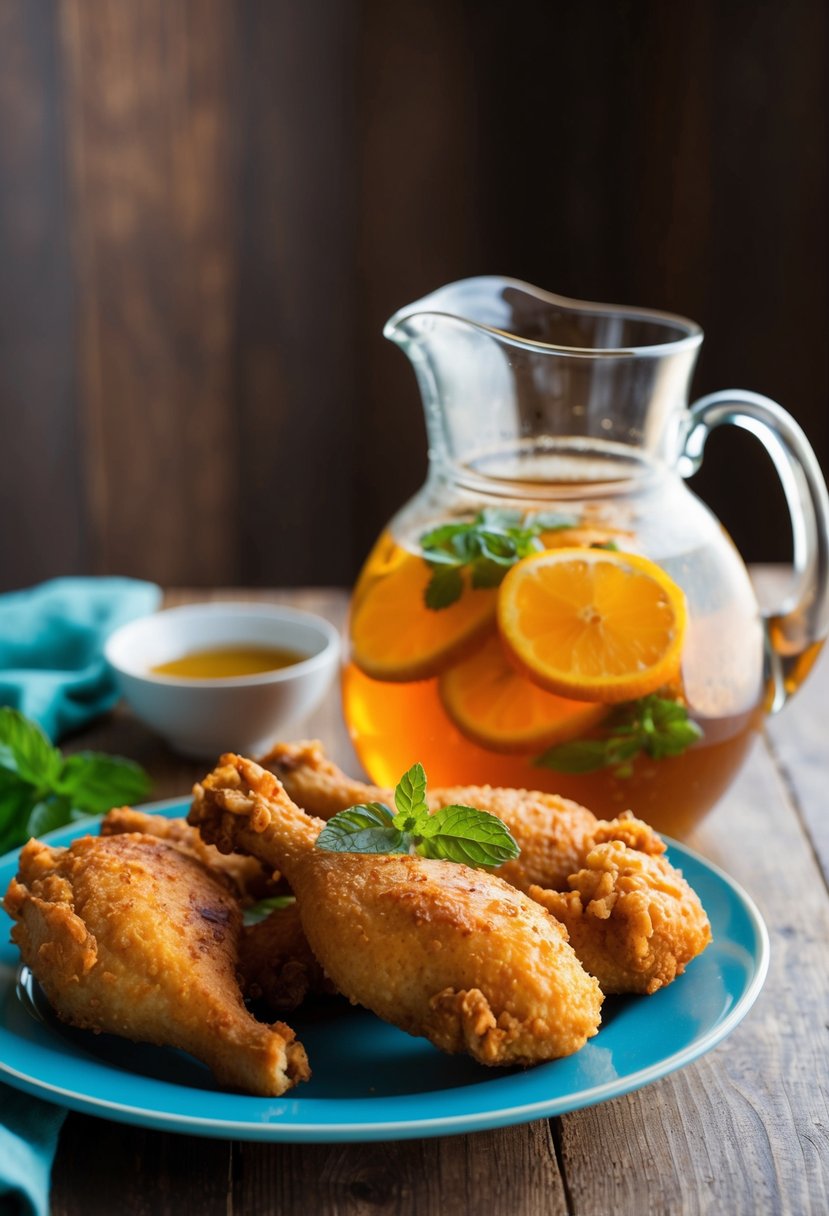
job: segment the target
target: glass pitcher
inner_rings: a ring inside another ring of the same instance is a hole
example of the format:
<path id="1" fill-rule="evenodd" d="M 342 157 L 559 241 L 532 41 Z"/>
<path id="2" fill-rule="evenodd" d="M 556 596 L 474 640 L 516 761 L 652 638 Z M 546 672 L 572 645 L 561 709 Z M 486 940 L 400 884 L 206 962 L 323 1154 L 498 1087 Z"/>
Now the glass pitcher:
<path id="1" fill-rule="evenodd" d="M 663 830 L 682 836 L 715 803 L 742 764 L 765 713 L 779 709 L 804 678 L 819 651 L 827 630 L 827 492 L 816 458 L 799 426 L 778 404 L 751 392 L 716 392 L 687 407 L 689 384 L 703 335 L 696 323 L 670 314 L 568 300 L 510 279 L 482 276 L 447 286 L 394 314 L 383 332 L 410 357 L 423 396 L 429 443 L 429 475 L 421 491 L 396 514 L 373 548 L 354 589 L 349 624 L 350 652 L 343 676 L 344 712 L 359 756 L 374 782 L 390 787 L 416 759 L 424 764 L 431 786 L 491 784 L 548 790 L 583 803 L 603 817 L 629 809 Z M 677 607 L 674 664 L 636 660 L 610 697 L 596 679 L 552 684 L 553 669 L 526 663 L 506 609 L 543 569 L 576 589 L 587 573 L 617 578 L 647 633 L 653 613 Z M 745 567 L 723 526 L 682 481 L 699 467 L 709 430 L 728 421 L 760 437 L 780 474 L 792 519 L 796 587 L 780 610 L 762 617 Z"/>

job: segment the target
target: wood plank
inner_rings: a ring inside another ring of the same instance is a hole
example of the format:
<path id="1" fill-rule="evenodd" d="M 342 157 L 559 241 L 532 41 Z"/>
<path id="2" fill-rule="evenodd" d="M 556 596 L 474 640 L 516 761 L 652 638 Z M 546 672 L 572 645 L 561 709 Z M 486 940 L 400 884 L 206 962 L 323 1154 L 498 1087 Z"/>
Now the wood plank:
<path id="1" fill-rule="evenodd" d="M 569 1211 L 547 1124 L 538 1122 L 521 1127 L 457 1137 L 369 1144 L 272 1146 L 256 1144 L 240 1146 L 241 1167 L 234 1174 L 233 1211 L 261 1216 L 305 1216 L 309 1213 L 334 1213 L 341 1216 L 441 1216 L 451 1213 L 488 1211 L 516 1216 L 564 1216 Z"/>
<path id="2" fill-rule="evenodd" d="M 819 1079 L 829 1076 L 825 1015 L 829 1002 L 826 943 L 829 938 L 829 902 L 812 852 L 769 752 L 761 744 L 732 790 L 698 830 L 690 843 L 737 878 L 757 901 L 769 928 L 772 946 L 771 967 L 765 989 L 744 1023 L 715 1051 L 676 1075 L 638 1093 L 564 1118 L 562 1154 L 575 1212 L 636 1211 L 646 1191 L 650 1210 L 687 1214 L 730 1212 L 737 1216 L 784 1212 L 815 1216 L 829 1209 L 829 1094 Z"/>
<path id="3" fill-rule="evenodd" d="M 157 1132 L 71 1113 L 62 1131 L 52 1179 L 51 1216 L 107 1216 L 116 1211 L 123 1216 L 227 1216 L 231 1209 L 229 1199 L 233 1145 L 229 1142 Z"/>
<path id="4" fill-rule="evenodd" d="M 220 0 L 152 0 L 139 6 L 110 0 L 69 0 L 59 8 L 66 76 L 66 121 L 71 163 L 73 238 L 77 264 L 80 382 L 86 462 L 86 501 L 95 571 L 129 573 L 163 582 L 231 582 L 239 567 L 233 526 L 236 498 L 233 425 L 230 405 L 232 316 L 234 307 L 233 208 L 234 144 L 232 97 L 234 89 L 234 9 Z"/>
<path id="5" fill-rule="evenodd" d="M 537 0 L 522 7 L 523 21 L 493 20 L 497 5 L 469 8 L 466 30 L 482 139 L 476 166 L 476 217 L 483 217 L 482 245 L 487 264 L 574 298 L 648 305 L 690 315 L 707 331 L 695 392 L 742 385 L 775 396 L 804 426 L 825 466 L 829 466 L 829 366 L 823 346 L 829 282 L 812 268 L 826 265 L 829 119 L 829 8 L 818 0 L 795 0 L 784 6 L 772 0 L 699 0 L 691 7 L 654 3 L 553 5 Z M 760 446 L 724 427 L 712 441 L 695 487 L 726 525 L 749 560 L 784 560 L 789 552 L 789 533 L 782 497 Z"/>
<path id="6" fill-rule="evenodd" d="M 240 489 L 236 539 L 242 580 L 264 586 L 348 582 L 352 577 L 353 453 L 363 438 L 354 381 L 354 251 L 356 216 L 354 74 L 353 48 L 358 18 L 355 2 L 249 0 L 235 9 L 240 25 L 240 66 L 237 98 L 240 148 L 234 434 L 238 448 Z"/>
<path id="7" fill-rule="evenodd" d="M 81 480 L 72 324 L 73 294 L 65 175 L 66 171 L 61 112 L 61 85 L 56 6 L 22 0 L 9 0 L 0 7 L 0 423 L 3 440 L 3 475 L 0 479 L 0 590 L 26 585 L 58 574 L 75 572 L 86 559 L 86 539 L 78 504 Z"/>
<path id="8" fill-rule="evenodd" d="M 359 378 L 358 441 L 354 453 L 354 556 L 362 560 L 389 519 L 424 482 L 427 451 L 422 405 L 412 369 L 401 352 L 381 336 L 384 324 L 394 311 L 445 283 L 474 274 L 491 272 L 493 253 L 481 243 L 481 217 L 487 191 L 480 178 L 481 134 L 485 130 L 471 49 L 471 23 L 494 24 L 490 14 L 437 0 L 422 0 L 416 5 L 393 5 L 380 0 L 369 0 L 361 6 L 358 85 L 359 129 L 359 209 L 355 337 Z M 496 269 L 515 265 L 495 257 Z"/>

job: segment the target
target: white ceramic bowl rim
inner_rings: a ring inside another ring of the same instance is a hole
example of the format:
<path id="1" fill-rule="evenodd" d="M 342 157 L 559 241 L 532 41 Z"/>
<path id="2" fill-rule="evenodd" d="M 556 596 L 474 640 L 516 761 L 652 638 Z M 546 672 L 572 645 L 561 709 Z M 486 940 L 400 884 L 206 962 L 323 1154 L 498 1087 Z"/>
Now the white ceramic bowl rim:
<path id="1" fill-rule="evenodd" d="M 159 611 L 132 621 L 114 631 L 105 643 L 104 654 L 110 666 L 134 679 L 154 685 L 199 688 L 228 688 L 287 682 L 304 677 L 330 663 L 332 650 L 339 651 L 339 631 L 325 618 L 307 611 L 264 602 L 218 601 L 209 603 L 184 605 Z M 258 618 L 266 628 L 274 629 L 270 640 L 256 639 L 254 645 L 286 645 L 286 639 L 279 637 L 279 623 L 305 628 L 312 637 L 308 644 L 312 652 L 308 657 L 286 667 L 249 675 L 207 678 L 162 675 L 149 671 L 146 660 L 131 654 L 132 649 L 142 636 L 152 636 L 160 629 L 181 629 L 181 650 L 173 658 L 187 651 L 186 624 L 190 621 L 204 620 L 227 621 L 227 635 L 214 645 L 237 645 L 254 641 L 243 625 Z"/>

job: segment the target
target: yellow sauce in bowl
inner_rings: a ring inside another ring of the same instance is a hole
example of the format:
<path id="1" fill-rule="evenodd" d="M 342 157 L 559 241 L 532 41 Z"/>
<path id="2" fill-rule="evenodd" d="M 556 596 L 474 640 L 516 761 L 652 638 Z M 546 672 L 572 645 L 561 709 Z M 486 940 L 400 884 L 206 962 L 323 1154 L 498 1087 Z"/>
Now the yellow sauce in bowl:
<path id="1" fill-rule="evenodd" d="M 206 679 L 231 678 L 264 673 L 281 669 L 305 660 L 309 656 L 292 650 L 269 647 L 224 647 L 195 651 L 173 660 L 149 668 L 151 674 L 192 679 Z"/>

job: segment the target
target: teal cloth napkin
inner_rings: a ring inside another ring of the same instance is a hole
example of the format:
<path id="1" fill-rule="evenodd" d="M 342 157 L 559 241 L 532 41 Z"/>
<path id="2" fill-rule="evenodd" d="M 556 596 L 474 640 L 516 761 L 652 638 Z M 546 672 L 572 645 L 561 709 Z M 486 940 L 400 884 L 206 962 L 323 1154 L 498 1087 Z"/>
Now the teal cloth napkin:
<path id="1" fill-rule="evenodd" d="M 16 1091 L 5 1085 L 0 1085 L 0 1216 L 49 1216 L 49 1180 L 60 1129 L 66 1114 L 65 1110 L 27 1094 Z"/>
<path id="2" fill-rule="evenodd" d="M 118 696 L 114 680 L 103 657 L 104 642 L 112 631 L 131 620 L 150 613 L 160 605 L 161 592 L 154 584 L 123 578 L 60 578 L 30 589 L 0 595 L 0 704 L 15 707 L 28 717 L 37 721 L 54 742 L 113 706 Z M 0 1083 L 0 1216 L 48 1216 L 49 1179 L 64 1110 Z"/>
<path id="3" fill-rule="evenodd" d="M 12 706 L 39 723 L 54 742 L 113 706 L 119 694 L 102 652 L 108 634 L 129 621 L 152 612 L 160 605 L 161 591 L 155 584 L 124 578 L 59 578 L 30 589 L 0 595 L 0 705 Z"/>

